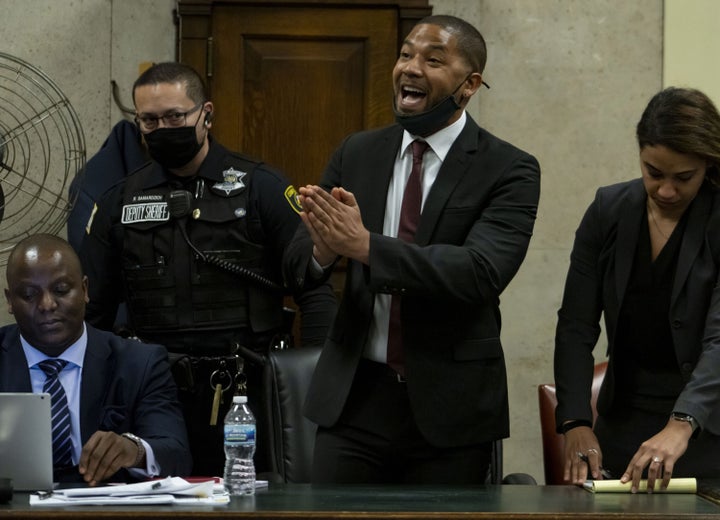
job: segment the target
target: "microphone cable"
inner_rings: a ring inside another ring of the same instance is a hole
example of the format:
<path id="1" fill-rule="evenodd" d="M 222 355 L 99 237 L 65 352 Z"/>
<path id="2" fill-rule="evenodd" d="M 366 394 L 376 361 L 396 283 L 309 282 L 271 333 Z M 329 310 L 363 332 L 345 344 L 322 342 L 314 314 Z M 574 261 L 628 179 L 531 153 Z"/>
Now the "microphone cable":
<path id="1" fill-rule="evenodd" d="M 191 249 L 200 259 L 209 264 L 231 273 L 235 274 L 274 291 L 284 292 L 284 288 L 268 278 L 243 266 L 234 263 L 214 255 L 200 251 L 190 240 L 185 227 L 185 217 L 191 212 L 192 196 L 190 191 L 180 189 L 171 191 L 168 198 L 168 209 L 171 216 L 176 219 L 181 233 L 185 241 Z"/>

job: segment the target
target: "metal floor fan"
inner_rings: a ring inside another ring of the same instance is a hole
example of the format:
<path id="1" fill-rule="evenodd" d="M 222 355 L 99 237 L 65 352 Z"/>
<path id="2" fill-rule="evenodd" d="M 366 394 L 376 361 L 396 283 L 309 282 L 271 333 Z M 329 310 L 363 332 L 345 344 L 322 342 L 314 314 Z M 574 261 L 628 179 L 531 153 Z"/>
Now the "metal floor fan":
<path id="1" fill-rule="evenodd" d="M 77 194 L 71 194 L 69 187 L 73 178 L 84 169 L 86 156 L 84 135 L 77 115 L 67 98 L 50 78 L 40 70 L 18 58 L 0 52 L 0 265 L 6 265 L 10 250 L 22 238 L 37 233 L 57 234 L 63 229 Z"/>

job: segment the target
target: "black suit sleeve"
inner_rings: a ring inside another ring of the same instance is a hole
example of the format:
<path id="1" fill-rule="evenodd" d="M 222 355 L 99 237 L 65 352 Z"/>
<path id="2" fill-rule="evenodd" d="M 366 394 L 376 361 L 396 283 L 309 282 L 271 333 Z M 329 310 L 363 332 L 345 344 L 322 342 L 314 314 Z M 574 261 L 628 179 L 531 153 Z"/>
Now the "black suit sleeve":
<path id="1" fill-rule="evenodd" d="M 145 366 L 141 368 L 142 374 L 133 411 L 133 433 L 145 440 L 152 448 L 156 459 L 164 476 L 176 476 L 189 475 L 191 470 L 191 459 L 185 424 L 178 400 L 176 387 L 172 377 L 166 350 L 158 345 L 147 344 L 137 345 L 148 352 Z"/>
<path id="2" fill-rule="evenodd" d="M 120 215 L 122 188 L 116 187 L 105 195 L 97 204 L 97 208 L 91 218 L 89 230 L 83 241 L 79 255 L 84 273 L 88 278 L 89 301 L 86 307 L 86 321 L 99 329 L 112 331 L 120 302 L 124 293 L 122 282 L 121 246 L 119 240 L 120 226 L 116 225 Z"/>
<path id="3" fill-rule="evenodd" d="M 594 360 L 592 352 L 600 335 L 600 319 L 603 308 L 602 295 L 602 281 L 598 266 L 604 240 L 601 233 L 601 216 L 597 197 L 587 210 L 576 232 L 564 289 L 562 304 L 558 314 L 555 343 L 554 362 L 556 389 L 558 404 L 556 411 L 556 424 L 560 425 L 567 420 L 584 420 L 592 423 L 593 415 L 590 403 Z"/>

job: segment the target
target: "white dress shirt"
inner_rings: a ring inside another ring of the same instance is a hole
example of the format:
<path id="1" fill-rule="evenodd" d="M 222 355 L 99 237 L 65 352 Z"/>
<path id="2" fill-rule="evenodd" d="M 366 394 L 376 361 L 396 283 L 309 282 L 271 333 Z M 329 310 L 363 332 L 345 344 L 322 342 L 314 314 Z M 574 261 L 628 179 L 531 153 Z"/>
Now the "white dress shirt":
<path id="1" fill-rule="evenodd" d="M 413 161 L 411 143 L 417 139 L 426 141 L 429 146 L 423 157 L 422 172 L 422 208 L 438 175 L 439 170 L 451 147 L 464 128 L 467 117 L 464 110 L 460 118 L 454 123 L 425 138 L 415 136 L 404 130 L 402 142 L 396 157 L 393 175 L 387 192 L 386 207 L 383 228 L 383 236 L 397 237 L 403 196 L 406 184 L 410 175 Z M 387 348 L 391 295 L 385 294 L 376 294 L 368 338 L 364 350 L 364 357 L 382 363 L 387 363 Z"/>

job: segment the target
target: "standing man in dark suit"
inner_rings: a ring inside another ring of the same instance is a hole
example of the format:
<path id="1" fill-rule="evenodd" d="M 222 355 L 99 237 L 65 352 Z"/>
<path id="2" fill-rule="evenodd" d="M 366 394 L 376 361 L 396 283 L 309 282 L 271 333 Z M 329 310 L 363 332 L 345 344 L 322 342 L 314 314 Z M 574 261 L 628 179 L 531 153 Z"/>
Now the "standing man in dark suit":
<path id="1" fill-rule="evenodd" d="M 8 259 L 6 299 L 17 324 L 0 328 L 0 392 L 49 392 L 52 396 L 53 415 L 57 416 L 58 400 L 54 392 L 44 389 L 45 380 L 51 377 L 42 367 L 48 364 L 60 363 L 59 378 L 70 432 L 53 440 L 55 481 L 84 481 L 92 485 L 107 480 L 125 480 L 158 476 L 180 476 L 190 474 L 191 461 L 185 425 L 168 362 L 167 350 L 158 345 L 142 344 L 93 328 L 83 322 L 88 296 L 88 281 L 82 273 L 79 259 L 67 241 L 53 235 L 41 234 L 27 237 L 15 246 Z"/>
<path id="2" fill-rule="evenodd" d="M 333 155 L 320 186 L 308 186 L 300 189 L 304 226 L 299 230 L 285 258 L 286 278 L 300 284 L 313 284 L 325 279 L 340 256 L 348 259 L 346 283 L 342 302 L 318 364 L 306 402 L 306 415 L 318 424 L 313 475 L 313 482 L 375 482 L 484 483 L 489 467 L 493 441 L 509 436 L 508 401 L 505 364 L 500 339 L 499 295 L 515 275 L 525 255 L 532 232 L 539 198 L 540 169 L 535 158 L 481 129 L 463 109 L 480 87 L 487 54 L 483 37 L 472 25 L 452 16 L 431 16 L 420 21 L 406 38 L 393 72 L 395 109 L 398 125 L 350 135 Z M 411 165 L 422 162 L 419 192 L 412 198 L 406 190 L 419 170 Z M 411 197 L 422 210 L 416 223 L 405 205 Z M 428 144 L 425 151 L 413 152 L 415 140 Z"/>

